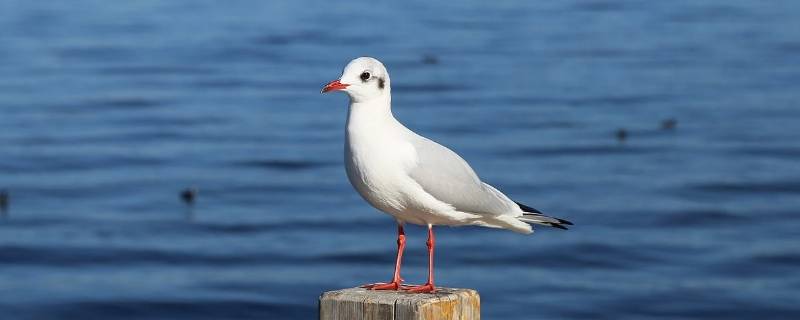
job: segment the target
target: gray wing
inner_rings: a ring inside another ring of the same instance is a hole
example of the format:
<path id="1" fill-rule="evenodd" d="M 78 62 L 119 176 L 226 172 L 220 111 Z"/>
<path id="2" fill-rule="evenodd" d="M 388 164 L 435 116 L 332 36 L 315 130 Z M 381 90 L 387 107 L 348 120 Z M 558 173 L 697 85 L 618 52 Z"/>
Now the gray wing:
<path id="1" fill-rule="evenodd" d="M 437 199 L 453 206 L 459 211 L 478 214 L 493 215 L 499 215 L 519 212 L 519 208 L 515 209 L 516 204 L 506 196 L 489 185 L 481 182 L 479 178 L 465 160 L 449 149 L 424 137 L 418 136 L 411 141 L 418 154 L 418 165 L 410 171 L 410 177 L 423 187 L 423 189 Z"/>

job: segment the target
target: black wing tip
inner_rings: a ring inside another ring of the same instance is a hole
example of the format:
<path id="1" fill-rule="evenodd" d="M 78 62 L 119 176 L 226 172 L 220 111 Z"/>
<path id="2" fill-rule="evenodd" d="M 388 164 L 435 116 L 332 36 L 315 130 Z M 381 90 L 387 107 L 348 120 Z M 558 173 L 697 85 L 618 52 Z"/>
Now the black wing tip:
<path id="1" fill-rule="evenodd" d="M 558 218 L 554 218 L 558 220 L 560 224 L 569 225 L 574 225 L 573 223 L 567 220 L 562 219 Z"/>
<path id="2" fill-rule="evenodd" d="M 532 213 L 543 214 L 542 212 L 534 208 L 521 203 L 515 201 L 515 202 L 520 208 L 522 210 L 526 212 Z"/>
<path id="3" fill-rule="evenodd" d="M 524 213 L 537 214 L 544 215 L 542 212 L 537 209 L 518 202 L 514 201 L 520 208 L 520 209 L 524 211 Z M 552 217 L 555 219 L 560 223 L 558 224 L 569 225 L 574 225 L 573 223 L 567 220 Z M 558 227 L 561 228 L 566 229 L 566 228 L 562 226 Z"/>
<path id="4" fill-rule="evenodd" d="M 569 229 L 561 224 L 558 224 L 552 223 L 548 225 L 551 227 L 552 227 L 564 230 L 569 230 Z"/>

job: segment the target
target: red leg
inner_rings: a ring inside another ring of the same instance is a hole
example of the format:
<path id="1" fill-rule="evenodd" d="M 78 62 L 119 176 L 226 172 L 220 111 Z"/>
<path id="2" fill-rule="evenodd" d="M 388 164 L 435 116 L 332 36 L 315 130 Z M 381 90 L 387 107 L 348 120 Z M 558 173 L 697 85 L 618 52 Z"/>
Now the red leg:
<path id="1" fill-rule="evenodd" d="M 429 259 L 429 269 L 428 278 L 427 282 L 423 285 L 417 286 L 412 286 L 405 288 L 408 292 L 419 293 L 431 293 L 435 291 L 434 280 L 434 266 L 433 261 L 435 244 L 435 240 L 432 225 L 428 225 L 428 237 L 427 244 Z"/>
<path id="2" fill-rule="evenodd" d="M 388 283 L 381 283 L 369 284 L 361 287 L 374 290 L 397 290 L 400 286 L 403 280 L 400 275 L 400 271 L 402 262 L 402 258 L 406 240 L 404 230 L 402 224 L 398 223 L 398 232 L 397 247 L 398 245 L 397 253 L 395 269 L 392 281 Z"/>

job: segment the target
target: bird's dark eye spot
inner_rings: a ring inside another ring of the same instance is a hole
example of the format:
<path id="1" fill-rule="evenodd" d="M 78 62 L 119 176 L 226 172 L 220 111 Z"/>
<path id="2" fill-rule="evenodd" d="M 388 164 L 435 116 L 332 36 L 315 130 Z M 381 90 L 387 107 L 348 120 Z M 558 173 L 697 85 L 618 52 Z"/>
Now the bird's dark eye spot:
<path id="1" fill-rule="evenodd" d="M 378 87 L 381 89 L 383 89 L 385 85 L 385 81 L 384 78 L 378 78 Z"/>
<path id="2" fill-rule="evenodd" d="M 371 76 L 369 72 L 364 72 L 360 75 L 360 79 L 363 81 L 367 81 Z"/>

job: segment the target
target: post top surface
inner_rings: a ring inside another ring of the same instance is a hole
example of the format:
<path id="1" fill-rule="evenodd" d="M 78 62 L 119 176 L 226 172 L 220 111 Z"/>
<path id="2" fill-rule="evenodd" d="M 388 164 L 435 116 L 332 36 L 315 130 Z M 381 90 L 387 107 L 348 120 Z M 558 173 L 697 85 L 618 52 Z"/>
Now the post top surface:
<path id="1" fill-rule="evenodd" d="M 369 290 L 362 288 L 349 288 L 325 292 L 320 296 L 320 319 L 327 320 L 367 320 L 387 319 L 396 320 L 441 320 L 448 319 L 471 320 L 480 319 L 480 298 L 477 291 L 472 289 L 448 288 L 437 288 L 435 293 L 410 293 L 402 291 L 386 290 Z"/>
<path id="2" fill-rule="evenodd" d="M 454 288 L 437 287 L 435 293 L 412 293 L 396 290 L 369 290 L 364 288 L 357 287 L 324 292 L 320 299 L 353 300 L 364 301 L 365 298 L 377 302 L 383 301 L 390 302 L 401 300 L 408 302 L 423 302 L 432 300 L 447 299 L 451 299 L 460 296 L 478 296 L 478 292 L 472 289 Z"/>

